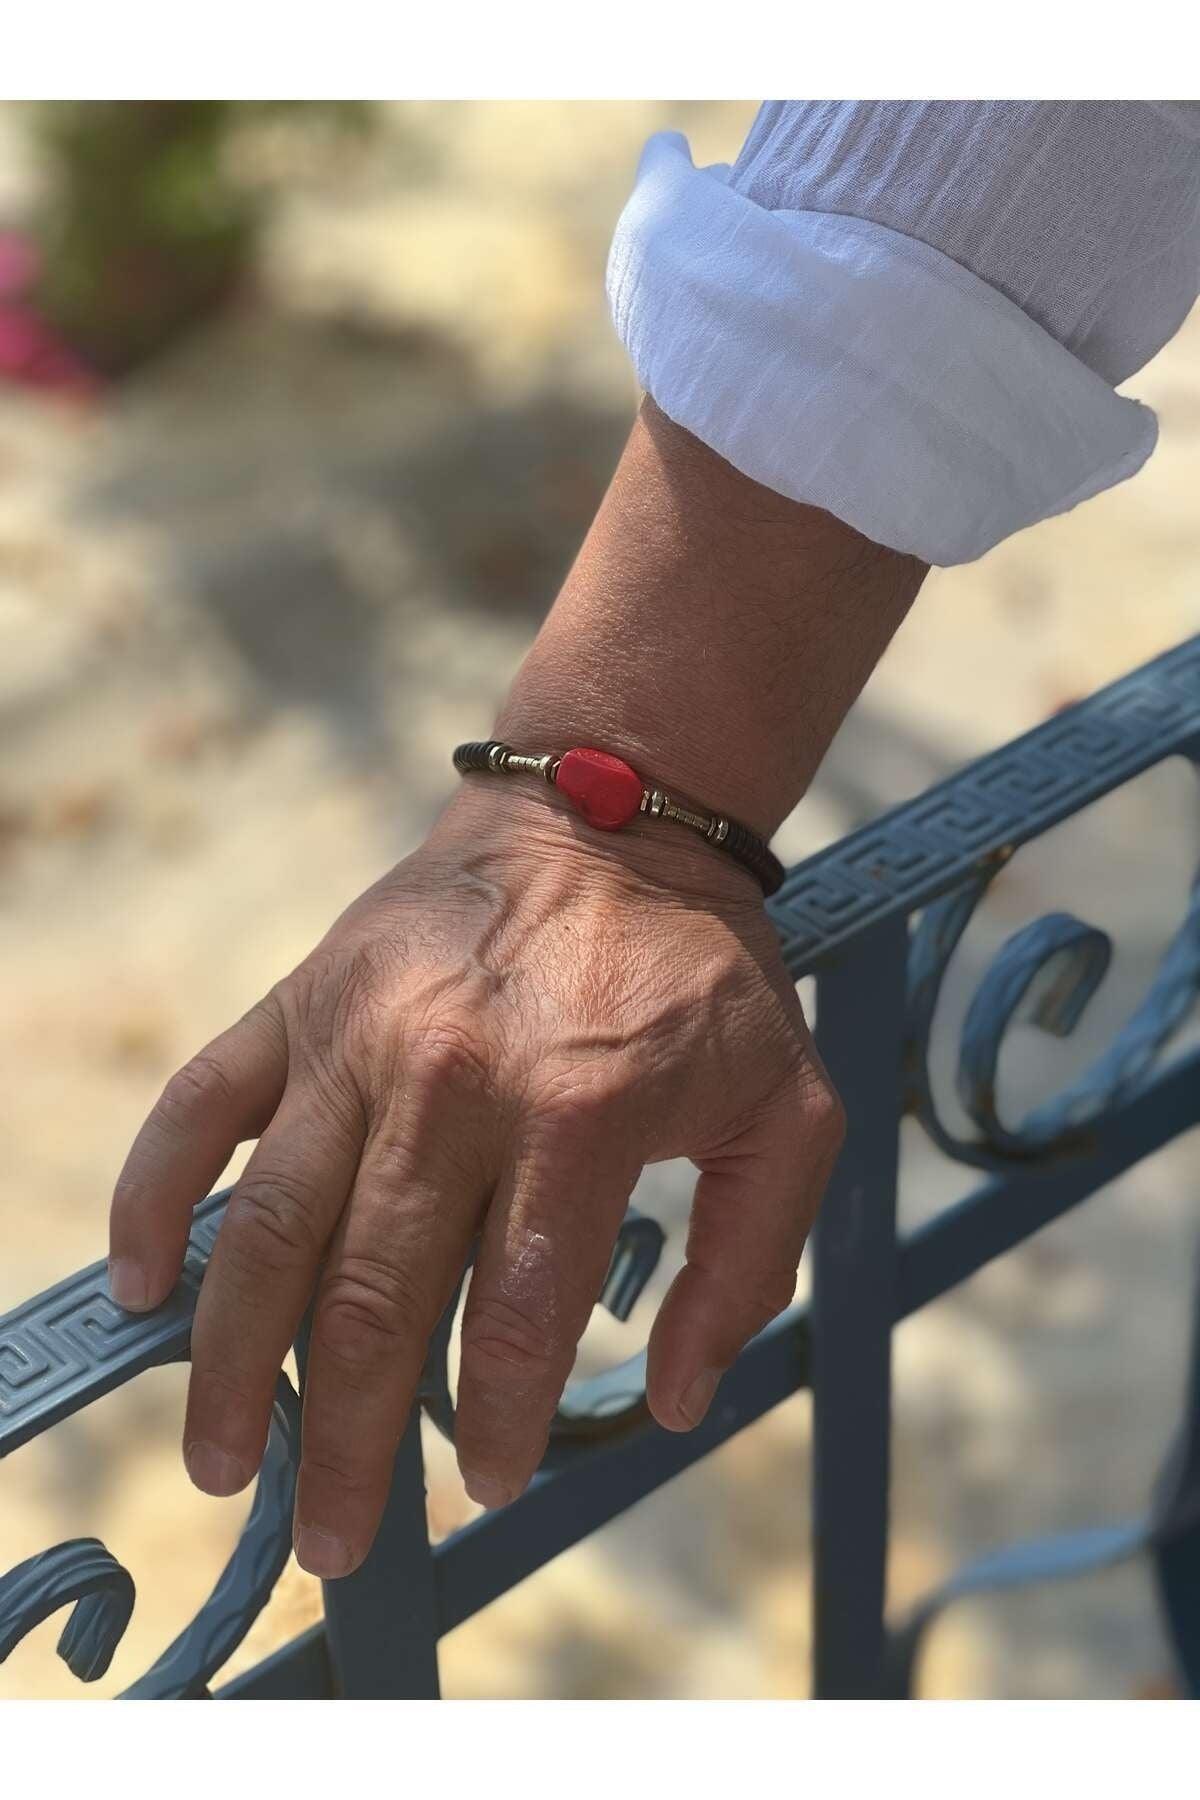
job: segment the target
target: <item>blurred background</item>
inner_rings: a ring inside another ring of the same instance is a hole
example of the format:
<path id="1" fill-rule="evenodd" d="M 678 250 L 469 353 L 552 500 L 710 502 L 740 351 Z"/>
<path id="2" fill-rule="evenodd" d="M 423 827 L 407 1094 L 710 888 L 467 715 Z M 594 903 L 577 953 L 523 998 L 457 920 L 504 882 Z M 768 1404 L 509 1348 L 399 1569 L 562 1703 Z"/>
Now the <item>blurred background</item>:
<path id="1" fill-rule="evenodd" d="M 755 111 L 749 102 L 424 102 L 387 104 L 4 104 L 0 121 L 0 1311 L 104 1253 L 107 1197 L 129 1140 L 168 1074 L 303 956 L 346 902 L 418 841 L 452 788 L 448 748 L 485 729 L 597 505 L 637 404 L 633 380 L 607 319 L 602 280 L 608 239 L 648 132 L 669 125 L 689 133 L 697 161 L 731 160 Z M 1180 1142 L 898 1331 L 892 1598 L 901 1607 L 965 1556 L 1016 1537 L 1118 1518 L 1141 1509 L 1178 1409 L 1191 1303 L 1200 1155 Z M 779 844 L 789 860 L 810 852 L 1200 627 L 1200 316 L 1128 387 L 1160 413 L 1161 448 L 1139 478 L 951 573 L 936 573 Z M 443 1641 L 443 1687 L 450 1697 L 787 1697 L 808 1688 L 809 1402 L 800 1396 Z M 107 1679 L 81 1690 L 52 1653 L 61 1620 L 42 1626 L 0 1670 L 0 1696 L 110 1694 L 137 1677 L 206 1595 L 247 1509 L 191 1490 L 178 1459 L 184 1371 L 155 1371 L 16 1454 L 0 1471 L 0 1570 L 70 1535 L 99 1535 L 136 1576 L 139 1605 Z M 952 967 L 935 1046 L 945 1086 L 969 993 L 1003 937 L 1044 910 L 1066 906 L 1114 933 L 1115 967 L 1075 1040 L 1062 1045 L 1019 1031 L 1001 1074 L 1012 1109 L 1061 1082 L 1130 1009 L 1179 917 L 1200 843 L 1194 779 L 1167 765 L 1020 854 L 995 885 Z M 920 1683 L 929 1695 L 1132 1696 L 1170 1691 L 1148 1574 L 1136 1564 L 1103 1577 L 955 1610 L 932 1636 Z M 645 1178 L 637 1200 L 669 1226 L 669 1253 L 628 1326 L 598 1316 L 581 1353 L 591 1367 L 633 1352 L 677 1263 L 691 1177 L 671 1164 Z M 318 1616 L 317 1586 L 292 1566 L 228 1672 L 244 1668 Z M 902 1202 L 906 1221 L 929 1215 L 967 1185 L 906 1125 Z M 447 1446 L 429 1433 L 430 1525 L 441 1536 L 472 1515 Z"/>

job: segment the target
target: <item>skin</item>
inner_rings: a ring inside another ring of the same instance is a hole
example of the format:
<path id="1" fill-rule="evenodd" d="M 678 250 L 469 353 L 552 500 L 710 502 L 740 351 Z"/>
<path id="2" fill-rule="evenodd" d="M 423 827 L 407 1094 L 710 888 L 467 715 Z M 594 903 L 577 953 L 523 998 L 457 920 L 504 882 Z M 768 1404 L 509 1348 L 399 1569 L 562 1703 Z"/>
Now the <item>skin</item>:
<path id="1" fill-rule="evenodd" d="M 332 1579 L 360 1565 L 376 1532 L 427 1344 L 477 1235 L 480 1243 L 463 1322 L 456 1450 L 469 1494 L 487 1507 L 511 1501 L 534 1474 L 632 1189 L 644 1164 L 688 1156 L 698 1169 L 685 1263 L 663 1302 L 648 1345 L 648 1403 L 661 1426 L 687 1431 L 704 1417 L 719 1380 L 746 1342 L 792 1301 L 798 1260 L 843 1136 L 841 1108 L 815 1050 L 753 876 L 685 829 L 643 819 L 611 835 L 588 828 L 547 785 L 475 775 L 464 780 L 425 842 L 351 906 L 302 965 L 171 1079 L 131 1149 L 112 1202 L 109 1276 L 115 1299 L 134 1310 L 159 1305 L 178 1279 L 192 1207 L 212 1188 L 238 1142 L 258 1138 L 219 1235 L 196 1308 L 184 1448 L 191 1479 L 207 1493 L 233 1494 L 253 1479 L 265 1446 L 275 1376 L 316 1290 L 296 1519 L 297 1558 L 311 1572 Z M 531 750 L 593 743 L 623 756 L 657 783 L 771 833 L 804 792 L 834 732 L 918 591 L 925 568 L 749 481 L 646 402 L 588 538 L 496 721 L 493 734 Z"/>

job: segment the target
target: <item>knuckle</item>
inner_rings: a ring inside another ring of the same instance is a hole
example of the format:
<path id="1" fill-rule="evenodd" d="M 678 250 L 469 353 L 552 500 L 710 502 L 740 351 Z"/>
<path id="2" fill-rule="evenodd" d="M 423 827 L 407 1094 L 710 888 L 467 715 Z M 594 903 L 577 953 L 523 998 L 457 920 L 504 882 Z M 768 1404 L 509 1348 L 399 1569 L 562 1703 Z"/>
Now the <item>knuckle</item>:
<path id="1" fill-rule="evenodd" d="M 323 1141 L 330 1147 L 357 1156 L 367 1125 L 367 1110 L 363 1094 L 346 1063 L 331 1044 L 318 1053 L 310 1049 L 300 1061 L 302 1083 L 311 1098 L 314 1114 Z"/>
<path id="2" fill-rule="evenodd" d="M 305 1478 L 317 1477 L 348 1495 L 359 1495 L 369 1492 L 374 1486 L 373 1471 L 367 1464 L 344 1453 L 338 1446 L 323 1441 L 313 1445 L 306 1444 L 303 1460 L 303 1470 Z M 381 1454 L 386 1454 L 386 1446 L 381 1446 Z"/>
<path id="3" fill-rule="evenodd" d="M 735 1324 L 742 1342 L 749 1341 L 794 1303 L 802 1240 L 794 1235 L 786 1244 L 780 1243 L 770 1255 L 762 1251 L 744 1260 L 721 1254 L 713 1243 L 689 1236 L 687 1265 L 706 1284 L 719 1314 Z"/>
<path id="4" fill-rule="evenodd" d="M 628 1099 L 634 1082 L 623 1072 L 589 1071 L 578 1068 L 554 1075 L 538 1085 L 530 1095 L 532 1113 L 541 1128 L 550 1138 L 572 1138 L 589 1134 L 603 1125 L 611 1125 L 614 1116 Z"/>
<path id="5" fill-rule="evenodd" d="M 847 1127 L 845 1108 L 836 1090 L 825 1080 L 813 1084 L 806 1093 L 804 1110 L 806 1127 L 809 1135 L 815 1135 L 824 1147 L 832 1154 L 839 1152 L 845 1140 Z"/>
<path id="6" fill-rule="evenodd" d="M 696 1265 L 723 1295 L 723 1306 L 742 1343 L 748 1342 L 789 1308 L 795 1298 L 796 1270 L 780 1264 L 777 1268 L 746 1273 L 740 1278 L 732 1278 L 700 1261 Z"/>
<path id="7" fill-rule="evenodd" d="M 427 1328 L 429 1311 L 426 1296 L 410 1277 L 383 1262 L 358 1257 L 344 1264 L 327 1282 L 313 1334 L 322 1355 L 330 1358 L 345 1371 L 372 1371 L 395 1360 L 399 1351 Z"/>
<path id="8" fill-rule="evenodd" d="M 251 1415 L 259 1404 L 256 1396 L 213 1356 L 213 1348 L 200 1331 L 193 1347 L 189 1407 L 193 1422 L 211 1419 L 237 1420 Z"/>
<path id="9" fill-rule="evenodd" d="M 536 1382 L 554 1376 L 562 1359 L 560 1350 L 552 1335 L 525 1309 L 497 1296 L 481 1297 L 469 1309 L 462 1329 L 462 1361 L 464 1372 L 493 1384 Z"/>
<path id="10" fill-rule="evenodd" d="M 841 1098 L 821 1065 L 806 1057 L 792 1072 L 791 1079 L 781 1094 L 795 1153 L 810 1156 L 815 1151 L 832 1161 L 840 1151 L 846 1135 L 847 1119 Z"/>
<path id="11" fill-rule="evenodd" d="M 156 1111 L 159 1120 L 174 1129 L 185 1129 L 195 1124 L 197 1119 L 229 1106 L 234 1098 L 233 1086 L 229 1076 L 218 1060 L 208 1052 L 202 1051 L 173 1075 L 167 1083 L 157 1104 Z"/>
<path id="12" fill-rule="evenodd" d="M 295 969 L 272 989 L 268 999 L 278 1010 L 289 1036 L 304 1036 L 307 1027 L 325 1024 L 330 1016 L 344 1000 L 353 982 L 355 967 L 353 959 L 344 949 L 328 944 L 318 947 Z"/>
<path id="13" fill-rule="evenodd" d="M 353 978 L 353 968 L 344 956 L 322 951 L 313 969 L 304 964 L 270 997 L 283 1024 L 290 1071 L 310 1091 L 317 1102 L 325 1135 L 349 1143 L 362 1133 L 365 1120 L 364 1073 L 373 1068 L 385 1079 L 387 1072 L 377 1069 L 384 1045 L 379 1033 L 371 1028 L 366 999 Z"/>
<path id="14" fill-rule="evenodd" d="M 221 1236 L 228 1239 L 224 1248 L 260 1269 L 291 1269 L 297 1262 L 321 1254 L 324 1236 L 319 1227 L 320 1196 L 310 1183 L 293 1171 L 267 1171 L 247 1173 L 231 1198 Z"/>
<path id="15" fill-rule="evenodd" d="M 786 1271 L 782 1270 L 770 1274 L 750 1289 L 747 1295 L 747 1308 L 752 1324 L 753 1333 L 759 1332 L 789 1308 L 795 1296 L 796 1282 L 796 1270 Z"/>
<path id="16" fill-rule="evenodd" d="M 488 1060 L 481 1031 L 474 1022 L 447 1016 L 439 1016 L 408 1032 L 406 1050 L 431 1090 L 443 1088 L 476 1090 L 487 1085 L 489 1078 Z"/>
<path id="17" fill-rule="evenodd" d="M 114 1185 L 111 1210 L 114 1215 L 130 1220 L 155 1212 L 156 1193 L 153 1184 L 140 1173 L 141 1159 L 132 1154 Z"/>

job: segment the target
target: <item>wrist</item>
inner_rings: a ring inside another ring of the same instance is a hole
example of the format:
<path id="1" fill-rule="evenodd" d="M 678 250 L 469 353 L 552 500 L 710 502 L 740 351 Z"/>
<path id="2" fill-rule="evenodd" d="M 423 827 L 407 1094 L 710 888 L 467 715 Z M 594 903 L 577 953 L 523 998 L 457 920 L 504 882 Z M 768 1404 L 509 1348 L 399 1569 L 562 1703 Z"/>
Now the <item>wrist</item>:
<path id="1" fill-rule="evenodd" d="M 574 746 L 589 746 L 621 759 L 635 771 L 647 789 L 661 789 L 678 802 L 743 822 L 766 839 L 777 824 L 756 771 L 748 762 L 744 742 L 732 724 L 711 713 L 698 719 L 672 695 L 662 694 L 654 704 L 644 703 L 641 688 L 629 689 L 616 669 L 605 684 L 577 681 L 574 669 L 543 669 L 520 676 L 497 716 L 492 736 L 523 751 L 561 753 Z M 648 828 L 652 837 L 660 835 L 651 822 Z"/>
<path id="2" fill-rule="evenodd" d="M 465 742 L 455 748 L 453 762 L 460 774 L 542 782 L 567 799 L 588 825 L 611 833 L 639 822 L 660 822 L 697 835 L 753 874 L 767 897 L 775 893 L 783 881 L 785 870 L 763 837 L 739 820 L 711 809 L 693 797 L 668 790 L 646 778 L 626 760 L 600 747 L 575 745 L 559 749 L 516 745 L 494 738 Z"/>
<path id="3" fill-rule="evenodd" d="M 591 745 L 623 758 L 651 784 L 735 819 L 768 839 L 806 789 L 837 727 L 919 587 L 923 566 L 869 541 L 830 515 L 799 505 L 748 480 L 647 402 L 584 547 L 498 715 L 491 735 L 529 750 Z"/>
<path id="4" fill-rule="evenodd" d="M 752 874 L 703 838 L 671 823 L 639 817 L 616 832 L 590 826 L 561 794 L 544 782 L 472 773 L 465 775 L 430 835 L 434 843 L 453 842 L 457 861 L 466 847 L 489 863 L 497 856 L 517 866 L 522 881 L 565 879 L 568 885 L 578 886 L 581 881 L 612 884 L 620 891 L 703 907 L 716 912 L 762 907 L 762 890 Z"/>

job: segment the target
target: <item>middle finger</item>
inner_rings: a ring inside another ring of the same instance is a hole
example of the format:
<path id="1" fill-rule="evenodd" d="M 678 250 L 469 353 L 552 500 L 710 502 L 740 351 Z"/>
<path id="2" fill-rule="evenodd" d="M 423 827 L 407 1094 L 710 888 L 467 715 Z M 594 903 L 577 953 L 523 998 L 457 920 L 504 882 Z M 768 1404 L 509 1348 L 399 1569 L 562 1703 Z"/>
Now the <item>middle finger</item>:
<path id="1" fill-rule="evenodd" d="M 455 1290 L 486 1200 L 489 1182 L 481 1159 L 462 1153 L 461 1139 L 470 1135 L 462 1118 L 427 1132 L 396 1103 L 397 1117 L 383 1121 L 366 1146 L 351 1200 L 323 1274 L 314 1320 L 304 1400 L 303 1457 L 296 1508 L 296 1553 L 302 1566 L 325 1579 L 349 1573 L 367 1554 L 386 1504 L 395 1454 L 413 1402 L 431 1334 Z"/>
<path id="2" fill-rule="evenodd" d="M 361 1151 L 362 1128 L 334 1116 L 326 1094 L 302 1080 L 290 1083 L 274 1119 L 261 1138 L 231 1198 L 202 1284 L 192 1334 L 192 1367 L 184 1435 L 185 1459 L 192 1482 L 208 1493 L 225 1495 L 240 1491 L 256 1472 L 264 1453 L 277 1374 L 295 1336 L 315 1282 L 320 1260 L 346 1201 Z"/>

